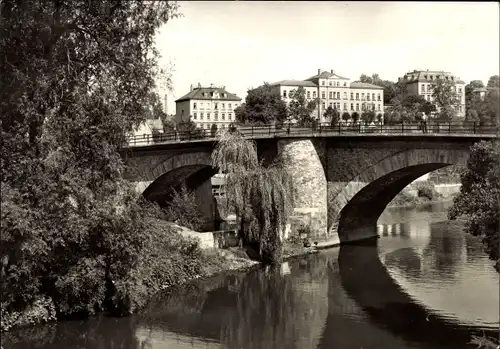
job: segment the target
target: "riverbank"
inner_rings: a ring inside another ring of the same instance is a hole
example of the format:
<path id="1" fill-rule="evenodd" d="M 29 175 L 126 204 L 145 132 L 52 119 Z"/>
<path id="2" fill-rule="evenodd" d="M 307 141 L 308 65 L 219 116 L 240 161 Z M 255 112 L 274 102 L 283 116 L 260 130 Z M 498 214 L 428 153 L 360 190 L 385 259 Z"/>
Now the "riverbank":
<path id="1" fill-rule="evenodd" d="M 453 200 L 455 196 L 451 196 L 447 197 L 442 197 L 437 199 L 429 200 L 426 198 L 418 197 L 414 197 L 414 200 L 409 201 L 405 202 L 392 201 L 388 204 L 387 208 L 408 208 L 417 207 L 435 204 L 440 203 L 453 201 Z"/>

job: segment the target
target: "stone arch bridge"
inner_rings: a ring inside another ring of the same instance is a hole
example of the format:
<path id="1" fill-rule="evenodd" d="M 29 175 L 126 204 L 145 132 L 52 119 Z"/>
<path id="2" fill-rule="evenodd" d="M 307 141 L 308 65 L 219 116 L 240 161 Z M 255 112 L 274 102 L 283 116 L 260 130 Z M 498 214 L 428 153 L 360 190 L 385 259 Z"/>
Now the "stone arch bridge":
<path id="1" fill-rule="evenodd" d="M 342 243 L 373 237 L 377 234 L 376 223 L 378 218 L 388 204 L 403 188 L 422 175 L 451 164 L 465 164 L 471 145 L 482 139 L 492 139 L 496 135 L 444 135 L 394 136 L 341 135 L 343 136 L 277 137 L 256 140 L 259 158 L 268 164 L 278 157 L 292 176 L 294 183 L 295 215 L 306 216 L 315 235 L 319 238 L 336 239 Z M 211 140 L 204 140 L 123 148 L 122 155 L 128 167 L 126 178 L 137 183 L 137 188 L 149 200 L 164 202 L 170 199 L 173 190 L 183 182 L 196 192 L 207 218 L 213 220 L 214 211 L 210 179 L 218 171 L 210 165 L 210 155 L 215 143 Z"/>

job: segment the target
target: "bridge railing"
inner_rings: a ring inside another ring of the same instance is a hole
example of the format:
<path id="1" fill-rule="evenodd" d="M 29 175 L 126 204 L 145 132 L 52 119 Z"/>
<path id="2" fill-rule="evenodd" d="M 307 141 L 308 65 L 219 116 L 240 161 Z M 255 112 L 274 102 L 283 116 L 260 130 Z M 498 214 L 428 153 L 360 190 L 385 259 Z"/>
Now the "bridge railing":
<path id="1" fill-rule="evenodd" d="M 399 135 L 437 134 L 492 135 L 499 133 L 499 127 L 494 125 L 481 125 L 475 122 L 460 121 L 456 122 L 428 122 L 426 127 L 421 123 L 410 123 L 388 124 L 375 123 L 369 124 L 358 123 L 350 124 L 341 122 L 336 124 L 318 124 L 310 126 L 285 125 L 281 126 L 268 125 L 264 126 L 258 126 L 236 125 L 236 127 L 245 137 L 253 139 L 294 136 L 336 136 L 362 134 Z M 128 137 L 126 146 L 140 146 L 163 143 L 173 143 L 181 141 L 214 140 L 218 137 L 213 130 L 199 129 L 186 131 L 171 131 L 162 133 L 138 135 Z"/>

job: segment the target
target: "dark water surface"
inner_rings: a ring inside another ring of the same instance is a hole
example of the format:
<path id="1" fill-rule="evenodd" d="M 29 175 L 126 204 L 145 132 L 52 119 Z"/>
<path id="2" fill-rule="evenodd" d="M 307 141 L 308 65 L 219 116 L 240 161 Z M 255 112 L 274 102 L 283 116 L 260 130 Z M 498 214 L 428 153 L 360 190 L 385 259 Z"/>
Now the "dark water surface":
<path id="1" fill-rule="evenodd" d="M 180 348 L 289 349 L 329 348 L 352 349 L 469 348 L 470 334 L 485 332 L 498 338 L 499 304 L 499 276 L 484 253 L 480 241 L 461 232 L 458 224 L 445 221 L 447 204 L 437 204 L 426 208 L 386 210 L 379 221 L 379 240 L 374 242 L 337 248 L 287 262 L 276 270 L 260 268 L 247 273 L 236 272 L 197 282 L 156 299 L 143 314 L 125 318 L 96 318 L 86 321 L 72 321 L 18 330 L 2 336 L 3 349 L 31 348 L 140 349 Z"/>

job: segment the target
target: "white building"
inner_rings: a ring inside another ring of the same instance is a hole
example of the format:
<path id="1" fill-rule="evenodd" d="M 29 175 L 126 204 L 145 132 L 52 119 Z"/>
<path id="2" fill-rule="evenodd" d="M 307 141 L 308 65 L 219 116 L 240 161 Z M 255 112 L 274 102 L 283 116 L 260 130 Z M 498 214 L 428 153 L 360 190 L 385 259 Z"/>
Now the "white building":
<path id="1" fill-rule="evenodd" d="M 405 90 L 405 96 L 413 95 L 417 96 L 421 96 L 429 102 L 434 102 L 435 100 L 433 96 L 433 86 L 437 80 L 443 79 L 454 83 L 453 88 L 458 101 L 454 108 L 459 117 L 465 117 L 465 82 L 448 72 L 442 71 L 419 70 L 415 70 L 405 74 L 403 78 L 398 78 L 399 82 L 404 82 L 406 87 Z"/>
<path id="2" fill-rule="evenodd" d="M 384 114 L 384 107 L 383 103 L 384 99 L 382 87 L 372 84 L 355 81 L 353 82 L 348 78 L 337 75 L 332 69 L 330 72 L 318 70 L 317 74 L 305 80 L 283 80 L 270 85 L 277 89 L 285 102 L 290 103 L 290 92 L 297 89 L 301 86 L 305 89 L 307 100 L 319 99 L 319 104 L 314 113 L 320 122 L 328 122 L 331 120 L 326 120 L 323 115 L 327 108 L 330 106 L 337 109 L 342 115 L 345 112 L 352 114 L 356 111 L 359 115 L 364 111 L 372 110 L 377 114 Z"/>
<path id="3" fill-rule="evenodd" d="M 202 87 L 199 83 L 197 87 L 191 85 L 190 92 L 182 97 L 176 100 L 176 122 L 187 121 L 190 119 L 197 124 L 198 128 L 209 129 L 215 124 L 219 129 L 226 127 L 231 123 L 235 121 L 235 115 L 234 110 L 241 105 L 241 98 L 234 94 L 226 91 L 225 86 L 219 87 L 209 86 L 211 87 Z"/>
<path id="4" fill-rule="evenodd" d="M 159 119 L 149 119 L 142 123 L 134 130 L 130 136 L 129 140 L 129 144 L 134 145 L 143 145 L 152 144 L 154 141 L 153 136 L 154 132 L 160 134 L 164 132 L 163 127 L 162 121 Z"/>

